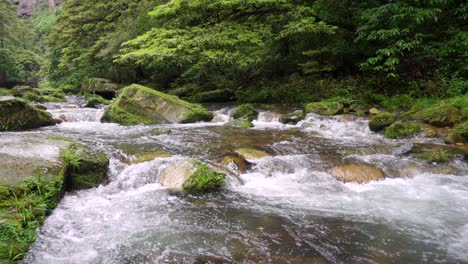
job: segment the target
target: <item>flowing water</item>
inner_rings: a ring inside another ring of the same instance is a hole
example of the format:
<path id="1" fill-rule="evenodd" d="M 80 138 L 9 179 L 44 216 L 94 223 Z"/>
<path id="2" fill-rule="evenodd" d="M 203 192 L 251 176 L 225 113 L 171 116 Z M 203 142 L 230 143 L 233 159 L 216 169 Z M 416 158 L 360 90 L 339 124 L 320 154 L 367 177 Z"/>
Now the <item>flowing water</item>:
<path id="1" fill-rule="evenodd" d="M 64 118 L 67 122 L 33 132 L 67 136 L 106 152 L 111 159 L 108 181 L 97 188 L 67 194 L 41 228 L 38 237 L 23 262 L 30 263 L 315 263 L 468 263 L 468 166 L 461 156 L 447 165 L 429 164 L 402 154 L 414 142 L 439 144 L 435 139 L 388 140 L 367 130 L 367 120 L 345 116 L 335 117 L 323 117 L 311 115 L 297 125 L 284 125 L 278 122 L 278 115 L 269 111 L 261 112 L 252 129 L 223 126 L 229 119 L 231 108 L 217 109 L 214 122 L 185 125 L 125 126 L 98 122 L 103 110 L 64 107 L 64 104 L 48 104 L 49 111 L 55 116 Z M 194 195 L 172 192 L 161 186 L 158 181 L 159 173 L 168 165 L 192 159 L 218 163 L 223 156 L 241 147 L 252 147 L 262 149 L 274 155 L 253 161 L 249 170 L 237 176 L 230 176 L 228 185 L 220 192 L 203 195 Z M 331 167 L 346 162 L 364 162 L 382 168 L 388 178 L 366 184 L 342 183 L 328 173 Z M 128 164 L 134 155 L 163 150 L 171 154 L 170 158 L 160 158 L 137 164 Z"/>

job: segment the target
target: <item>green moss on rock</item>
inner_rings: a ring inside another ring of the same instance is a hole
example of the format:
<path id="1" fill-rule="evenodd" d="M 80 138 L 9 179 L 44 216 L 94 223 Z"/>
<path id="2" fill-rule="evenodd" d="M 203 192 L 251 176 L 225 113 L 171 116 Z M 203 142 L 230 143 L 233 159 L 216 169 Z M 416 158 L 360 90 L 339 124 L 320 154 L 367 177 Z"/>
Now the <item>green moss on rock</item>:
<path id="1" fill-rule="evenodd" d="M 223 174 L 214 171 L 208 167 L 206 163 L 199 163 L 196 168 L 196 170 L 183 184 L 183 190 L 190 192 L 206 192 L 216 190 L 224 185 L 226 180 Z"/>
<path id="2" fill-rule="evenodd" d="M 314 102 L 310 103 L 305 106 L 305 112 L 308 113 L 314 113 L 320 115 L 326 116 L 330 116 L 337 115 L 343 113 L 344 106 L 342 103 L 338 102 L 328 102 L 325 101 L 321 102 Z"/>
<path id="3" fill-rule="evenodd" d="M 399 122 L 392 124 L 390 127 L 386 128 L 384 133 L 385 137 L 393 139 L 400 138 L 408 137 L 416 134 L 420 132 L 421 131 L 421 127 L 419 124 L 415 123 L 406 123 Z"/>
<path id="4" fill-rule="evenodd" d="M 32 129 L 41 127 L 46 126 L 54 125 L 55 122 L 50 114 L 42 110 L 35 107 L 23 100 L 12 97 L 0 97 L 0 131 L 12 131 Z"/>
<path id="5" fill-rule="evenodd" d="M 258 113 L 251 104 L 245 104 L 241 105 L 236 108 L 234 113 L 233 116 L 234 119 L 243 119 L 251 121 L 255 119 L 258 115 Z"/>
<path id="6" fill-rule="evenodd" d="M 68 151 L 72 151 L 71 155 L 73 160 L 65 160 L 68 166 L 66 180 L 67 178 L 67 188 L 71 190 L 92 188 L 101 184 L 105 177 L 108 170 L 109 160 L 103 152 L 95 150 L 80 144 L 73 144 Z"/>
<path id="7" fill-rule="evenodd" d="M 201 106 L 179 99 L 178 97 L 166 94 L 141 85 L 134 84 L 124 88 L 118 97 L 110 104 L 101 121 L 108 122 L 115 122 L 124 125 L 147 124 L 176 123 L 191 123 L 201 121 L 209 121 L 213 118 L 213 114 Z"/>
<path id="8" fill-rule="evenodd" d="M 371 131 L 378 132 L 395 123 L 395 118 L 393 114 L 386 112 L 381 112 L 374 116 L 369 122 L 369 127 Z"/>
<path id="9" fill-rule="evenodd" d="M 410 118 L 417 120 L 420 120 L 428 124 L 440 127 L 452 126 L 461 120 L 461 111 L 457 107 L 444 105 L 436 105 L 436 106 L 425 108 L 410 114 Z"/>

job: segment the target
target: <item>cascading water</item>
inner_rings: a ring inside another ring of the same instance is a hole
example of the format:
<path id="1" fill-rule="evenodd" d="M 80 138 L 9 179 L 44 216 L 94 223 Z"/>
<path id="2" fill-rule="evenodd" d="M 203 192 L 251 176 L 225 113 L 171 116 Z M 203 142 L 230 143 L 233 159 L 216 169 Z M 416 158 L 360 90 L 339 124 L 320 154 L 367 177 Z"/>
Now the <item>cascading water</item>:
<path id="1" fill-rule="evenodd" d="M 65 122 L 54 127 L 41 129 L 36 133 L 48 133 L 70 137 L 105 151 L 112 158 L 108 182 L 97 188 L 67 194 L 39 231 L 39 236 L 23 263 L 296 263 L 468 263 L 468 167 L 461 157 L 444 167 L 430 164 L 402 155 L 407 144 L 428 139 L 400 140 L 388 140 L 369 131 L 365 120 L 346 117 L 323 117 L 311 115 L 297 125 L 282 125 L 274 113 L 264 111 L 254 123 L 257 127 L 249 129 L 222 126 L 229 121 L 229 108 L 215 111 L 215 122 L 185 125 L 131 126 L 127 127 L 98 122 L 103 110 L 95 109 L 69 109 L 50 107 L 54 116 L 65 115 Z M 198 159 L 217 163 L 222 155 L 243 147 L 259 147 L 275 155 L 251 161 L 250 169 L 239 175 L 240 180 L 232 179 L 222 192 L 196 196 L 171 192 L 160 185 L 158 179 L 161 172 L 167 166 L 191 159 Z M 358 161 L 376 165 L 385 172 L 387 179 L 364 184 L 342 183 L 329 174 L 330 168 L 344 160 Z M 139 153 L 157 150 L 167 151 L 173 157 L 156 159 L 136 164 L 125 164 L 125 159 Z"/>

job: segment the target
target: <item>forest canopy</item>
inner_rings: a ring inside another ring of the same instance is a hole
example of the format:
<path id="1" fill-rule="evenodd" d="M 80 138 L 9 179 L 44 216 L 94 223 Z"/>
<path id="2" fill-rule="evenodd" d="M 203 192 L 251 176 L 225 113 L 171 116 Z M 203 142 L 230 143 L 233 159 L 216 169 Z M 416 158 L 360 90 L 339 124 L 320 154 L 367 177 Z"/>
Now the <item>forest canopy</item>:
<path id="1" fill-rule="evenodd" d="M 107 78 L 120 83 L 140 83 L 181 96 L 188 96 L 202 92 L 221 90 L 231 90 L 239 100 L 261 102 L 298 102 L 336 96 L 365 96 L 372 93 L 394 94 L 408 94 L 415 97 L 447 97 L 466 93 L 468 70 L 468 4 L 464 1 L 433 0 L 429 1 L 403 0 L 390 1 L 314 0 L 129 0 L 104 1 L 67 0 L 62 4 L 61 9 L 41 19 L 39 34 L 46 36 L 43 53 L 47 66 L 40 77 L 48 79 L 57 85 L 78 85 L 84 80 L 91 77 Z M 34 36 L 12 28 L 30 28 L 18 19 L 11 19 L 14 15 L 8 0 L 0 0 L 2 16 L 0 27 L 2 43 L 0 54 L 2 61 L 1 78 L 30 78 L 41 64 L 41 59 L 29 45 L 19 48 L 20 36 Z"/>

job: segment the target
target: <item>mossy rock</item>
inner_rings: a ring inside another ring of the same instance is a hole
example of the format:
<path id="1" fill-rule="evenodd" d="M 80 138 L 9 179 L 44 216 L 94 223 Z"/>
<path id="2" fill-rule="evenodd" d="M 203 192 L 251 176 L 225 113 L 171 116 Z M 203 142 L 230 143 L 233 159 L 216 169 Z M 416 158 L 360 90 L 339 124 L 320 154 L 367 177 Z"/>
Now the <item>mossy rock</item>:
<path id="1" fill-rule="evenodd" d="M 189 100 L 195 102 L 200 102 L 198 103 L 205 102 L 226 102 L 233 101 L 234 99 L 234 94 L 231 90 L 227 89 L 219 89 L 215 90 L 203 92 L 198 93 L 190 97 Z"/>
<path id="2" fill-rule="evenodd" d="M 415 123 L 409 123 L 397 122 L 386 128 L 384 133 L 385 137 L 393 139 L 409 137 L 419 133 L 420 131 L 421 133 L 421 127 L 419 124 Z"/>
<path id="3" fill-rule="evenodd" d="M 225 177 L 223 174 L 216 172 L 210 168 L 208 166 L 206 163 L 199 163 L 196 167 L 195 171 L 183 184 L 183 189 L 188 192 L 203 193 L 216 190 L 222 187 L 226 183 Z"/>
<path id="4" fill-rule="evenodd" d="M 135 158 L 133 163 L 140 163 L 144 162 L 151 161 L 157 158 L 166 158 L 171 157 L 171 154 L 169 152 L 162 150 L 155 150 L 155 151 L 139 153 L 135 155 Z"/>
<path id="5" fill-rule="evenodd" d="M 314 102 L 310 103 L 305 106 L 305 112 L 308 113 L 312 113 L 325 116 L 330 116 L 337 115 L 343 113 L 344 107 L 343 103 L 337 102 L 328 102 L 322 101 L 324 102 Z"/>
<path id="6" fill-rule="evenodd" d="M 378 132 L 395 123 L 395 119 L 394 115 L 388 112 L 381 112 L 374 116 L 369 122 L 369 128 L 371 131 Z"/>
<path id="7" fill-rule="evenodd" d="M 468 121 L 465 121 L 454 128 L 445 139 L 445 142 L 449 144 L 460 144 L 467 143 L 468 141 Z"/>
<path id="8" fill-rule="evenodd" d="M 449 161 L 456 156 L 462 156 L 466 161 L 468 158 L 468 148 L 465 146 L 451 146 L 447 145 L 427 144 L 415 144 L 411 151 L 411 155 L 417 158 L 425 160 L 431 163 L 433 162 L 440 163 L 445 163 Z"/>
<path id="9" fill-rule="evenodd" d="M 96 94 L 101 96 L 106 99 L 113 99 L 121 88 L 122 88 L 122 85 L 115 83 L 114 84 L 111 80 L 100 78 L 90 78 L 82 82 L 81 86 L 81 90 L 82 94 Z"/>
<path id="10" fill-rule="evenodd" d="M 92 94 L 88 94 L 84 96 L 87 102 L 85 106 L 85 107 L 90 108 L 96 108 L 100 105 L 108 105 L 109 103 L 109 101 L 102 97 L 98 95 Z"/>
<path id="11" fill-rule="evenodd" d="M 410 118 L 416 120 L 420 120 L 428 124 L 435 126 L 441 127 L 452 126 L 461 121 L 462 119 L 462 112 L 457 107 L 448 105 L 438 105 L 426 108 L 425 108 L 418 111 L 407 114 Z"/>
<path id="12" fill-rule="evenodd" d="M 239 106 L 234 110 L 233 117 L 235 119 L 242 119 L 252 121 L 258 116 L 258 113 L 251 104 L 244 104 Z"/>
<path id="13" fill-rule="evenodd" d="M 106 176 L 108 169 L 109 164 L 109 160 L 105 154 L 100 151 L 94 150 L 86 146 L 79 144 L 73 144 L 69 150 L 73 150 L 78 162 L 78 166 L 74 166 L 70 163 L 67 170 L 66 181 L 67 188 L 73 190 L 86 189 L 95 187 L 102 183 Z"/>
<path id="14" fill-rule="evenodd" d="M 7 96 L 5 97 L 0 97 L 0 131 L 14 131 L 32 129 L 47 126 L 56 124 L 52 117 L 49 113 L 38 108 L 34 106 L 23 100 L 12 97 Z"/>
<path id="15" fill-rule="evenodd" d="M 33 87 L 25 85 L 21 86 L 16 86 L 12 89 L 12 93 L 13 95 L 18 97 L 22 97 L 27 93 L 34 93 L 39 95 L 39 94 L 38 90 L 33 88 Z"/>
<path id="16" fill-rule="evenodd" d="M 141 85 L 133 84 L 124 88 L 120 94 L 108 107 L 102 119 L 105 122 L 115 122 L 123 125 L 150 124 L 177 123 L 192 123 L 202 121 L 209 121 L 213 118 L 213 114 L 201 106 L 179 99 L 178 97 L 166 94 Z"/>
<path id="17" fill-rule="evenodd" d="M 464 138 L 468 140 L 468 121 L 466 121 L 458 125 L 454 128 L 452 132 L 457 135 L 463 136 Z"/>
<path id="18" fill-rule="evenodd" d="M 304 111 L 300 110 L 298 110 L 291 113 L 283 115 L 280 116 L 279 121 L 284 124 L 290 124 L 294 125 L 303 120 L 305 117 Z"/>

